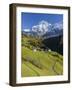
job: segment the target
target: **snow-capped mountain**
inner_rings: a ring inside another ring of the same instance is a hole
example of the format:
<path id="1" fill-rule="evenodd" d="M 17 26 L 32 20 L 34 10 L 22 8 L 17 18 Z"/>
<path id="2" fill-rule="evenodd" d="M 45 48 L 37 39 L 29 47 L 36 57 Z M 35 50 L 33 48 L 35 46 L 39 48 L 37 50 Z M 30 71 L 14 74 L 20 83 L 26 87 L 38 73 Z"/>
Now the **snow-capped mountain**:
<path id="1" fill-rule="evenodd" d="M 61 22 L 57 22 L 59 23 L 52 24 L 46 21 L 43 20 L 39 22 L 38 25 L 36 25 L 32 26 L 32 27 L 31 31 L 30 29 L 27 29 L 23 30 L 23 33 L 25 33 L 29 35 L 43 37 L 44 38 L 48 38 L 58 36 L 63 34 L 63 23 Z"/>
<path id="2" fill-rule="evenodd" d="M 59 36 L 61 35 L 62 37 L 63 33 L 63 23 L 61 22 L 57 23 L 56 23 L 52 25 L 51 24 L 49 31 L 48 31 L 42 36 L 45 38 L 49 38 Z"/>
<path id="3" fill-rule="evenodd" d="M 43 21 L 39 22 L 39 24 L 32 27 L 32 31 L 35 32 L 40 36 L 44 35 L 44 34 L 50 30 L 51 28 L 50 29 L 51 24 L 46 21 L 42 20 Z"/>

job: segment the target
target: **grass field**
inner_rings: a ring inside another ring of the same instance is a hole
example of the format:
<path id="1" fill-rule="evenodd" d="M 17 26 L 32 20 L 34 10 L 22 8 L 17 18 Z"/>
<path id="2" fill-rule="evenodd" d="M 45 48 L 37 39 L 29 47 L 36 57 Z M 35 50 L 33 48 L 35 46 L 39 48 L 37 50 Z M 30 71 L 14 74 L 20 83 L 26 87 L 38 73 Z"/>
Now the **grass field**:
<path id="1" fill-rule="evenodd" d="M 50 51 L 38 50 L 34 51 L 33 49 L 33 45 L 35 45 L 29 42 L 29 40 L 35 41 L 34 40 L 34 39 L 29 37 L 22 37 L 22 48 L 21 46 L 22 59 L 21 72 L 21 76 L 24 77 L 40 76 L 45 76 L 58 75 L 62 75 L 63 73 L 63 56 L 59 54 L 56 52 Z M 36 45 L 36 43 L 39 41 L 36 41 L 35 46 Z M 39 43 L 37 44 L 38 45 L 39 45 Z"/>

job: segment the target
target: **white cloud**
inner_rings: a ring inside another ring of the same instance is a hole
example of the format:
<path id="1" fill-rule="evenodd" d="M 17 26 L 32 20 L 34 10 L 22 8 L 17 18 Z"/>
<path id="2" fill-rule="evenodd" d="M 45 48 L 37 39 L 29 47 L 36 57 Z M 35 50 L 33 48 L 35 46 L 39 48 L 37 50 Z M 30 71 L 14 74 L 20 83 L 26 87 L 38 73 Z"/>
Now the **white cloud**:
<path id="1" fill-rule="evenodd" d="M 28 32 L 31 30 L 29 29 L 25 29 L 22 31 Z"/>

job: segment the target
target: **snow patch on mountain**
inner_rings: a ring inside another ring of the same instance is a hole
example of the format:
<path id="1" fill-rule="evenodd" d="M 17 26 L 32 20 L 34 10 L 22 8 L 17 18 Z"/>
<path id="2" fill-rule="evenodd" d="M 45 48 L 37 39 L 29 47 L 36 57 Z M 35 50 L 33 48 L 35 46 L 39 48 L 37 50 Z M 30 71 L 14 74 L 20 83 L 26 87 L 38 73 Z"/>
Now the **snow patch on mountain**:
<path id="1" fill-rule="evenodd" d="M 54 29 L 62 30 L 63 28 L 63 22 L 57 22 L 59 23 L 55 23 L 53 26 L 53 30 Z"/>

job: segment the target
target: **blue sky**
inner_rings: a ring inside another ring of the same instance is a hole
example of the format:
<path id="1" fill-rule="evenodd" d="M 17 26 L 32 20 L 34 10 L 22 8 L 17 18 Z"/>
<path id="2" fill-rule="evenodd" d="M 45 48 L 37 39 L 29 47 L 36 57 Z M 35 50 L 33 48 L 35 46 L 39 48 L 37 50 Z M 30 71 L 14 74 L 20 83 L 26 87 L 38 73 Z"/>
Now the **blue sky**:
<path id="1" fill-rule="evenodd" d="M 28 13 L 22 12 L 21 15 L 21 27 L 22 31 L 24 29 L 31 29 L 32 27 L 33 26 L 38 25 L 39 22 L 43 20 L 48 22 L 52 24 L 59 22 L 62 22 L 63 20 L 63 15 L 61 14 L 45 14 L 41 13 L 43 14 L 37 13 Z"/>

